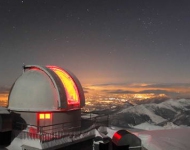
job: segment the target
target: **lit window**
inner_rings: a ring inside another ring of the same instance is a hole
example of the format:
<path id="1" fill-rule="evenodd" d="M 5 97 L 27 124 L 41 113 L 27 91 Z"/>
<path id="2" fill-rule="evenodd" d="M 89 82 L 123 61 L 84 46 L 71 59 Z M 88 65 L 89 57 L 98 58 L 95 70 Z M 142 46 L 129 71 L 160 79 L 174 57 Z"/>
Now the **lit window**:
<path id="1" fill-rule="evenodd" d="M 45 119 L 44 114 L 39 114 L 39 119 L 44 119 L 44 117 Z"/>
<path id="2" fill-rule="evenodd" d="M 44 119 L 51 119 L 51 114 L 49 113 L 40 113 L 39 115 L 39 119 L 43 120 Z"/>
<path id="3" fill-rule="evenodd" d="M 45 114 L 45 119 L 50 119 L 51 117 L 50 118 L 50 113 L 46 113 L 48 114 Z"/>

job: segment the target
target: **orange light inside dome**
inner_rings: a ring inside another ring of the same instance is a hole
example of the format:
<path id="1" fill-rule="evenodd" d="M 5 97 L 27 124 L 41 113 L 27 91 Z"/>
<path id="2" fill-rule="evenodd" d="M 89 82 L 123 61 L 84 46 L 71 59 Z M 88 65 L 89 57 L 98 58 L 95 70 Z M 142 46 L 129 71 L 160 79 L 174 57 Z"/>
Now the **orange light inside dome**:
<path id="1" fill-rule="evenodd" d="M 55 72 L 60 79 L 62 83 L 65 88 L 65 90 L 67 98 L 68 105 L 77 104 L 81 103 L 80 102 L 78 90 L 73 80 L 69 74 L 60 68 L 59 68 L 55 66 L 46 66 Z"/>

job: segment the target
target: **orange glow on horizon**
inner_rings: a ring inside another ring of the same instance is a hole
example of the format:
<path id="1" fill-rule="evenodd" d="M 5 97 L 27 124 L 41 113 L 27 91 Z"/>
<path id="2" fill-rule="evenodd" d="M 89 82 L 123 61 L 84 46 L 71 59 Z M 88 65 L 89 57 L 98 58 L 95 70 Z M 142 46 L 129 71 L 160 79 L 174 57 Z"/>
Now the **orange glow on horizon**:
<path id="1" fill-rule="evenodd" d="M 73 80 L 68 73 L 63 70 L 62 69 L 55 66 L 46 66 L 55 72 L 62 82 L 62 83 L 65 88 L 66 96 L 67 96 L 67 100 L 68 104 L 79 104 L 80 102 L 78 90 Z"/>
<path id="2" fill-rule="evenodd" d="M 126 100 L 130 101 L 135 100 L 141 101 L 146 100 L 157 99 L 182 98 L 189 98 L 190 96 L 190 88 L 185 86 L 178 86 L 172 87 L 168 86 L 164 87 L 156 87 L 152 86 L 152 88 L 150 84 L 139 84 L 135 83 L 137 84 L 116 85 L 112 84 L 92 85 L 89 84 L 84 86 L 86 92 L 85 95 L 87 99 L 87 101 L 90 100 L 94 99 L 95 101 L 96 99 L 103 100 L 110 100 L 108 99 L 121 100 L 126 101 Z"/>
<path id="3" fill-rule="evenodd" d="M 0 100 L 5 101 L 9 100 L 8 99 L 8 93 L 6 94 L 1 94 L 0 92 Z"/>
<path id="4" fill-rule="evenodd" d="M 190 93 L 190 88 L 184 87 L 163 87 L 165 88 L 161 87 L 147 87 L 148 84 L 139 84 L 139 86 L 135 87 L 133 86 L 138 84 L 132 84 L 132 86 L 128 85 L 108 85 L 104 86 L 94 85 L 85 85 L 84 87 L 92 91 L 100 92 L 111 91 L 109 92 L 116 91 L 116 93 L 118 89 L 119 92 L 119 90 L 124 91 L 129 91 L 129 93 L 125 92 L 127 93 L 117 93 L 119 94 L 130 94 L 130 90 L 132 92 L 134 92 L 134 94 L 141 94 L 139 93 L 144 94 L 140 92 L 147 90 L 152 90 L 152 92 L 146 94 L 153 94 L 155 89 L 155 91 L 160 90 L 162 90 L 168 92 L 180 93 L 184 94 L 186 93 Z M 164 95 L 164 92 L 163 93 Z"/>
<path id="5" fill-rule="evenodd" d="M 8 92 L 7 94 L 3 93 L 1 94 L 0 92 L 0 106 L 5 106 L 3 107 L 7 106 L 8 102 Z"/>

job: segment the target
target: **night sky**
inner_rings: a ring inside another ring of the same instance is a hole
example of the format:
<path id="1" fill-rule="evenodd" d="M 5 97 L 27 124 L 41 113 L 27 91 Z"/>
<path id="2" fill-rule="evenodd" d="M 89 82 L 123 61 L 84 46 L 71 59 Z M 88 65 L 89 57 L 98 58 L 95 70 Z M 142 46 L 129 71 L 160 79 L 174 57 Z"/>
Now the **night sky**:
<path id="1" fill-rule="evenodd" d="M 58 1 L 54 0 L 0 0 L 0 87 L 10 87 L 22 72 L 22 67 L 23 63 L 27 65 L 56 65 L 70 70 L 78 77 L 82 84 L 124 83 L 165 83 L 169 84 L 180 83 L 190 83 L 190 9 L 190 0 L 92 0 L 62 0 Z"/>

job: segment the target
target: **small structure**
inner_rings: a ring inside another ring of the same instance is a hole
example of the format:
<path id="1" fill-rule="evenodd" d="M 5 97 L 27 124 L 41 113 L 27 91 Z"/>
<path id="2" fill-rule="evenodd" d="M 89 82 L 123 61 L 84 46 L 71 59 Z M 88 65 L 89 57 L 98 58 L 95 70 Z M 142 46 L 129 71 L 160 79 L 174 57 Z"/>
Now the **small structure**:
<path id="1" fill-rule="evenodd" d="M 141 150 L 141 142 L 140 138 L 139 138 L 135 135 L 126 130 L 120 130 L 116 132 L 115 132 L 112 138 L 113 146 L 113 150 L 124 149 L 128 149 Z"/>
<path id="2" fill-rule="evenodd" d="M 141 140 L 140 138 L 130 132 L 125 129 L 113 129 L 109 127 L 99 127 L 97 131 L 96 129 L 96 137 L 93 139 L 95 140 L 94 144 L 95 150 L 140 150 L 142 149 Z"/>

